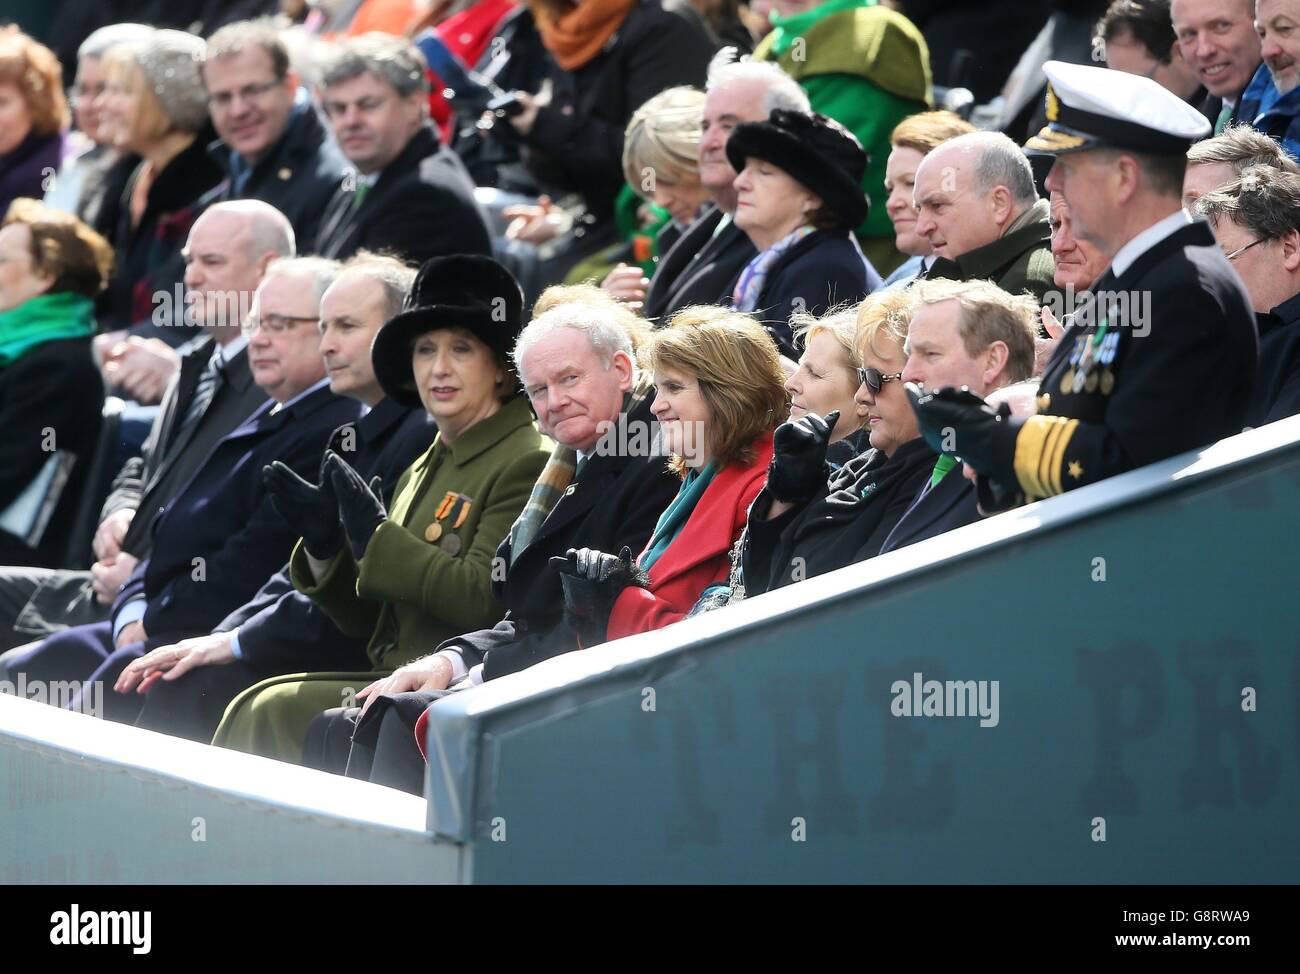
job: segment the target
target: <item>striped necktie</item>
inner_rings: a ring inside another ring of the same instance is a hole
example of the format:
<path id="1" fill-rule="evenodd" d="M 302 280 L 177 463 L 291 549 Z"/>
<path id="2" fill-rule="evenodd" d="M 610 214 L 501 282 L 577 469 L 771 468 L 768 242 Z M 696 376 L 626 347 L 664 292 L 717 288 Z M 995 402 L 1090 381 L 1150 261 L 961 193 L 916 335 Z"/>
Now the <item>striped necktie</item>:
<path id="1" fill-rule="evenodd" d="M 201 420 L 214 397 L 222 379 L 224 361 L 220 346 L 214 348 L 212 353 L 200 376 L 193 395 L 173 442 L 178 445 L 184 445 Z"/>

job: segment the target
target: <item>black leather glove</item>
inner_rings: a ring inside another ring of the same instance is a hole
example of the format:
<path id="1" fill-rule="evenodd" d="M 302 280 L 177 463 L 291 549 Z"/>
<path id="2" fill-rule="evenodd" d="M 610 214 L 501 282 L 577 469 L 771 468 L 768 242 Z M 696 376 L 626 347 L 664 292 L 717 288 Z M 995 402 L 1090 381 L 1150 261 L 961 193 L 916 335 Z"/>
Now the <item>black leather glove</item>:
<path id="1" fill-rule="evenodd" d="M 275 510 L 303 540 L 306 551 L 314 558 L 321 561 L 328 561 L 341 549 L 344 538 L 338 515 L 338 509 L 326 465 L 328 453 L 322 458 L 317 487 L 303 479 L 284 463 L 277 461 L 263 468 L 263 480 Z"/>
<path id="2" fill-rule="evenodd" d="M 587 548 L 569 549 L 565 557 L 552 557 L 549 563 L 560 575 L 565 602 L 565 617 L 576 631 L 583 646 L 605 641 L 608 621 L 614 603 L 622 591 L 630 585 L 645 585 L 647 579 L 636 565 L 629 547 L 625 545 L 618 556 Z"/>
<path id="3" fill-rule="evenodd" d="M 1007 421 L 1011 415 L 1010 406 L 1004 402 L 996 410 L 964 386 L 960 389 L 945 387 L 933 393 L 927 393 L 914 383 L 908 383 L 905 387 L 923 437 L 933 450 L 958 457 L 978 473 L 987 476 L 996 473 L 995 444 L 1000 436 L 1015 436 Z"/>
<path id="4" fill-rule="evenodd" d="M 327 451 L 326 461 L 329 466 L 329 475 L 337 501 L 339 518 L 350 542 L 355 559 L 360 562 L 374 533 L 387 517 L 386 509 L 381 499 L 382 482 L 379 476 L 374 477 L 369 485 L 344 459 L 332 451 Z"/>
<path id="5" fill-rule="evenodd" d="M 826 455 L 832 431 L 840 415 L 840 411 L 834 410 L 823 419 L 812 412 L 797 420 L 784 423 L 776 430 L 773 440 L 773 456 L 769 469 L 766 487 L 775 500 L 793 504 L 804 504 L 811 500 L 827 483 Z"/>

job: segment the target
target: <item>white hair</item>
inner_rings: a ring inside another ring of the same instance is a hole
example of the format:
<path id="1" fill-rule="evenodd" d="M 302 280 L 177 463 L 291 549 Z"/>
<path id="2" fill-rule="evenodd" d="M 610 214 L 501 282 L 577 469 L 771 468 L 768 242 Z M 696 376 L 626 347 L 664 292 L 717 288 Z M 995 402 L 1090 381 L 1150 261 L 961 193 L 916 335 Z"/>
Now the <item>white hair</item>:
<path id="1" fill-rule="evenodd" d="M 811 108 L 808 96 L 798 82 L 774 62 L 758 62 L 747 59 L 735 60 L 735 48 L 723 48 L 711 61 L 708 69 L 706 92 L 737 82 L 756 82 L 765 88 L 763 107 L 765 117 L 778 108 L 808 114 Z"/>
<path id="2" fill-rule="evenodd" d="M 972 190 L 979 195 L 986 194 L 998 186 L 1006 187 L 1015 203 L 1025 207 L 1032 206 L 1039 198 L 1031 166 L 1021 147 L 1002 132 L 978 131 L 960 135 L 943 143 L 941 147 L 944 151 L 970 148 L 975 154 L 972 176 Z"/>
<path id="3" fill-rule="evenodd" d="M 615 354 L 622 351 L 635 361 L 632 338 L 627 329 L 611 318 L 599 308 L 579 302 L 565 302 L 551 308 L 534 318 L 521 332 L 513 349 L 512 358 L 517 372 L 523 377 L 523 359 L 539 341 L 561 329 L 572 329 L 583 333 L 607 370 L 611 365 Z"/>
<path id="4" fill-rule="evenodd" d="M 343 266 L 341 262 L 323 257 L 309 256 L 305 257 L 281 258 L 272 261 L 268 266 L 263 279 L 263 283 L 273 277 L 282 276 L 310 277 L 312 283 L 315 302 L 318 306 L 321 298 L 330 285 L 336 280 Z"/>

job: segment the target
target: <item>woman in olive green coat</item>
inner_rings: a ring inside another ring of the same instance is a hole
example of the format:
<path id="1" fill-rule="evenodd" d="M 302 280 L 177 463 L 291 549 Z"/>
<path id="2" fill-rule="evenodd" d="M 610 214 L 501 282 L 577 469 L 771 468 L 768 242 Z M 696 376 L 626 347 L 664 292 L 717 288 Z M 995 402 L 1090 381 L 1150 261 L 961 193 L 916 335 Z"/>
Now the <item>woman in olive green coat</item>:
<path id="1" fill-rule="evenodd" d="M 489 627 L 500 617 L 501 607 L 491 590 L 495 550 L 523 508 L 549 454 L 509 365 L 509 352 L 521 326 L 522 294 L 506 270 L 488 257 L 462 256 L 432 259 L 421 270 L 405 310 L 382 327 L 371 350 L 376 374 L 388 395 L 405 405 L 423 405 L 440 427 L 432 447 L 402 475 L 389 512 L 369 485 L 337 454 L 327 453 L 318 487 L 275 465 L 267 470 L 267 482 L 278 510 L 302 535 L 290 562 L 294 586 L 317 602 L 344 633 L 370 637 L 368 651 L 374 670 L 364 673 L 296 673 L 265 680 L 242 693 L 229 705 L 212 743 L 283 760 L 299 762 L 308 724 L 321 711 L 350 703 L 355 691 L 459 633 Z"/>

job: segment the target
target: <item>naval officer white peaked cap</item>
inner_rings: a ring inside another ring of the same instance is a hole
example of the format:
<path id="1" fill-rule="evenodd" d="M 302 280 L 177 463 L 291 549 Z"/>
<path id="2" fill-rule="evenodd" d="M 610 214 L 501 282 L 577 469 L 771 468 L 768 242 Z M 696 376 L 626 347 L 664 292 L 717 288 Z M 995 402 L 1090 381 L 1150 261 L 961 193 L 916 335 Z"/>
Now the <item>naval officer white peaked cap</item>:
<path id="1" fill-rule="evenodd" d="M 1160 155 L 1181 155 L 1194 143 L 1211 135 L 1211 125 L 1199 111 L 1154 80 L 1118 70 L 1049 60 L 1042 67 L 1048 80 L 1047 99 L 1047 126 L 1025 144 L 1025 151 L 1056 155 L 1106 147 Z"/>

